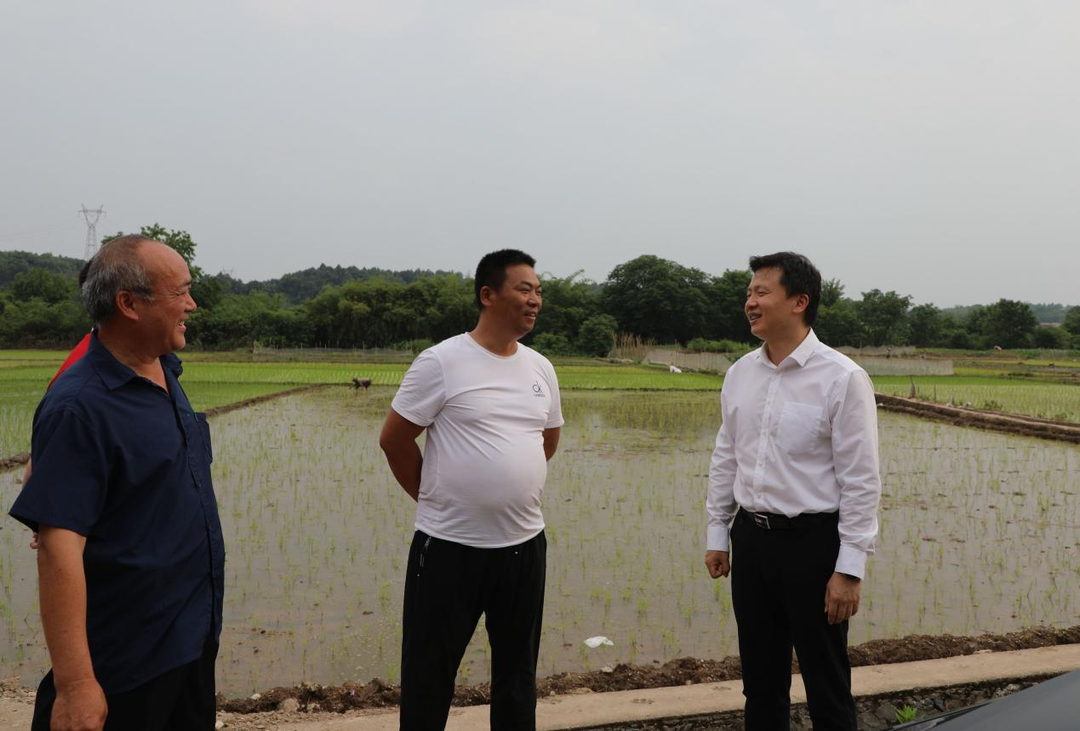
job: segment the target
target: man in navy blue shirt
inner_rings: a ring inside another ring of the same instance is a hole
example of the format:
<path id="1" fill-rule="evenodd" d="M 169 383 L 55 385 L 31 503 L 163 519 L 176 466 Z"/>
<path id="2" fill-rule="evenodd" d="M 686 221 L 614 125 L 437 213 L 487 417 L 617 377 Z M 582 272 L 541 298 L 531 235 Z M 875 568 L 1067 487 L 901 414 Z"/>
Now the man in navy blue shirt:
<path id="1" fill-rule="evenodd" d="M 211 444 L 206 417 L 194 412 L 177 379 L 183 369 L 173 352 L 185 346 L 185 321 L 196 306 L 190 295 L 191 278 L 184 260 L 168 246 L 136 236 L 126 236 L 106 244 L 91 262 L 81 294 L 97 326 L 86 356 L 67 369 L 47 393 L 35 413 L 32 442 L 33 473 L 12 508 L 11 515 L 40 533 L 38 561 L 42 623 L 53 667 L 39 686 L 33 730 L 210 730 L 215 726 L 214 667 L 221 628 L 224 575 L 224 543 L 210 476 Z"/>

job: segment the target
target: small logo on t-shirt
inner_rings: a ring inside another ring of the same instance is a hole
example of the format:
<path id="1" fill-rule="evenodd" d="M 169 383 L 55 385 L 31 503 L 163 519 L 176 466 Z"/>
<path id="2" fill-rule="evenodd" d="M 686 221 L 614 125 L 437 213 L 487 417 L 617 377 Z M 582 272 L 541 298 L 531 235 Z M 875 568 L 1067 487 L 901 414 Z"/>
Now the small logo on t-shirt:
<path id="1" fill-rule="evenodd" d="M 534 383 L 532 386 L 532 390 L 535 397 L 542 397 L 545 395 L 541 385 L 540 385 L 538 381 L 534 381 Z"/>

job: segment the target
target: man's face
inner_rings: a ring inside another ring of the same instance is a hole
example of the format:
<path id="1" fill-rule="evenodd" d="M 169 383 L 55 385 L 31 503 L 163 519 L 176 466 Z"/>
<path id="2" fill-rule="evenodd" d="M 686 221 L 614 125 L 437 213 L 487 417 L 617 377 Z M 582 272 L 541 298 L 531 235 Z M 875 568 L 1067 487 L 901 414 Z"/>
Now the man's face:
<path id="1" fill-rule="evenodd" d="M 148 346 L 152 344 L 161 355 L 183 349 L 186 344 L 185 334 L 186 330 L 185 322 L 197 305 L 190 295 L 191 277 L 183 258 L 172 249 L 160 243 L 145 243 L 139 250 L 152 279 L 153 301 L 138 300 L 139 319 L 138 324 Z"/>
<path id="2" fill-rule="evenodd" d="M 773 338 L 795 331 L 802 325 L 805 305 L 800 302 L 800 296 L 789 296 L 781 282 L 782 272 L 780 268 L 761 268 L 754 274 L 748 289 L 744 310 L 748 318 L 752 335 L 766 342 Z"/>
<path id="3" fill-rule="evenodd" d="M 487 306 L 490 315 L 498 321 L 515 330 L 519 339 L 533 330 L 537 316 L 542 306 L 542 291 L 540 283 L 533 267 L 523 264 L 510 266 L 506 270 L 506 278 L 501 288 L 492 294 L 491 301 Z"/>

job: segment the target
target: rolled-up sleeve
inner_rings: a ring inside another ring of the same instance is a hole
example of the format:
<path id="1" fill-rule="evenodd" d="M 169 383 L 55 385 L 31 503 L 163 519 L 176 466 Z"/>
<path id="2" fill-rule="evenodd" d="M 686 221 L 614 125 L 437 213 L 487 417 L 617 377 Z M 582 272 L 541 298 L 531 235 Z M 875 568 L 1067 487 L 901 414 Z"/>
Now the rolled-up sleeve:
<path id="1" fill-rule="evenodd" d="M 878 529 L 877 512 L 881 494 L 876 405 L 872 383 L 864 370 L 850 372 L 837 389 L 838 400 L 832 420 L 832 443 L 835 474 L 840 488 L 839 523 L 840 547 L 835 570 L 859 578 L 863 577 L 867 557 L 873 553 Z"/>
<path id="2" fill-rule="evenodd" d="M 726 381 L 721 392 L 721 412 L 722 422 L 718 432 L 711 460 L 706 501 L 706 510 L 708 519 L 707 538 L 707 551 L 729 551 L 729 528 L 737 509 L 734 494 L 734 487 L 737 471 L 737 463 L 735 449 L 735 419 L 729 412 L 725 392 L 730 381 Z"/>
<path id="3" fill-rule="evenodd" d="M 73 531 L 87 537 L 100 516 L 106 502 L 108 479 L 108 460 L 96 431 L 71 410 L 59 410 L 37 416 L 32 442 L 33 473 L 10 510 L 10 515 L 35 531 L 43 524 Z"/>

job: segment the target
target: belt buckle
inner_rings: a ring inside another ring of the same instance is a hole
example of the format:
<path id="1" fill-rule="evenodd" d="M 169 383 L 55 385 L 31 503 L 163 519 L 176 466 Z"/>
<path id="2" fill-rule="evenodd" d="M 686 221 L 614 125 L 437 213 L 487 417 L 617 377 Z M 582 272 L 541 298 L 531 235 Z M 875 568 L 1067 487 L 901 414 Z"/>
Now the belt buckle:
<path id="1" fill-rule="evenodd" d="M 771 530 L 768 516 L 756 514 L 753 514 L 754 523 L 759 527 L 763 528 L 767 530 Z"/>

